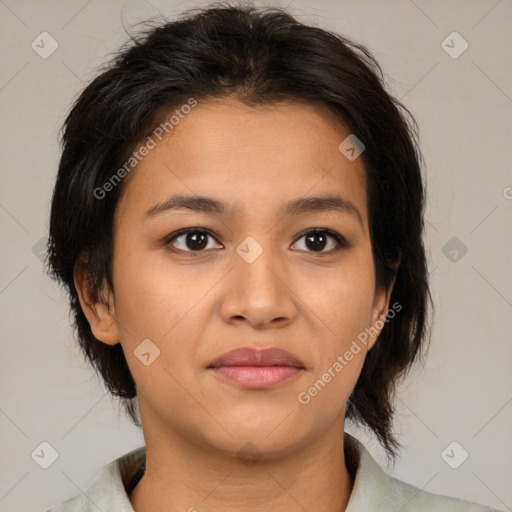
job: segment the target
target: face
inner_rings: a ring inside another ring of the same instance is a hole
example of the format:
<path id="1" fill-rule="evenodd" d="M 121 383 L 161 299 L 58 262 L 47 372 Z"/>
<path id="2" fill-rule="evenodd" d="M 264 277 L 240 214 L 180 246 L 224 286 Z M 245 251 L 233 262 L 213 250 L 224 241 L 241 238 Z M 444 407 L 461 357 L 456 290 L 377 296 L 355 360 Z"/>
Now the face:
<path id="1" fill-rule="evenodd" d="M 116 210 L 114 229 L 113 290 L 110 309 L 100 304 L 89 305 L 81 292 L 81 302 L 96 337 L 106 343 L 121 344 L 136 385 L 144 432 L 190 440 L 196 445 L 236 453 L 249 441 L 268 457 L 285 454 L 312 441 L 336 422 L 343 428 L 346 401 L 354 387 L 372 339 L 354 349 L 354 340 L 386 313 L 390 294 L 375 290 L 375 278 L 368 224 L 365 176 L 362 159 L 348 160 L 337 147 L 350 134 L 323 109 L 292 103 L 252 109 L 232 99 L 200 102 L 175 128 L 144 157 L 126 183 Z M 301 368 L 278 374 L 286 379 L 260 387 L 229 379 L 209 365 L 223 354 L 242 347 L 257 349 L 276 348 L 285 350 L 302 363 Z M 175 197 L 209 197 L 211 201 L 180 206 Z"/>

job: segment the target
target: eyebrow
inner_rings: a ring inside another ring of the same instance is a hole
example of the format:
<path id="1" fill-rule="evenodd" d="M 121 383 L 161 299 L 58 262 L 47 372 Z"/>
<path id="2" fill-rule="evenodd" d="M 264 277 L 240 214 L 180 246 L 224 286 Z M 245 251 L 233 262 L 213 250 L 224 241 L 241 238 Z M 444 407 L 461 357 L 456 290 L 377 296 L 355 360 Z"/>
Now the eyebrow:
<path id="1" fill-rule="evenodd" d="M 211 214 L 221 214 L 234 216 L 238 214 L 238 210 L 232 206 L 224 202 L 210 197 L 204 196 L 173 195 L 164 201 L 154 205 L 146 211 L 144 218 L 146 219 L 160 215 L 169 211 L 187 209 L 196 212 Z M 327 195 L 299 198 L 291 201 L 282 206 L 278 213 L 282 215 L 297 215 L 305 213 L 310 213 L 330 211 L 336 211 L 356 216 L 364 231 L 362 216 L 360 212 L 356 206 L 350 201 L 338 195 Z"/>

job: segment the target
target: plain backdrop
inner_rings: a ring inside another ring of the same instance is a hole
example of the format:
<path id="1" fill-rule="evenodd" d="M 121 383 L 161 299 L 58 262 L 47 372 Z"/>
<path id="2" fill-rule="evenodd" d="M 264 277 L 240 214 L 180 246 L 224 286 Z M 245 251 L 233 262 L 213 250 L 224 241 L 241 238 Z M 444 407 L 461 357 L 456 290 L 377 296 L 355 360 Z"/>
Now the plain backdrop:
<path id="1" fill-rule="evenodd" d="M 485 0 L 301 1 L 266 3 L 288 7 L 299 20 L 335 31 L 366 45 L 384 68 L 388 89 L 412 111 L 420 126 L 421 147 L 425 158 L 428 190 L 426 243 L 436 312 L 429 355 L 423 368 L 417 367 L 400 389 L 395 427 L 404 448 L 395 466 L 386 468 L 390 473 L 427 491 L 464 498 L 504 510 L 512 510 L 512 371 L 511 321 L 512 317 L 512 196 L 511 147 L 512 81 L 510 64 L 512 1 Z M 47 232 L 50 201 L 59 159 L 58 132 L 75 96 L 97 75 L 97 68 L 128 38 L 124 28 L 162 12 L 168 18 L 190 7 L 205 6 L 208 2 L 90 0 L 54 1 L 0 0 L 2 55 L 0 86 L 2 163 L 0 196 L 1 252 L 0 299 L 2 348 L 0 426 L 2 438 L 0 500 L 0 512 L 41 511 L 83 491 L 103 465 L 143 443 L 142 433 L 130 423 L 76 349 L 64 294 L 43 272 L 41 249 Z M 347 426 L 348 430 L 362 440 L 382 466 L 386 467 L 384 452 L 369 433 Z M 58 454 L 53 464 L 45 470 L 33 460 L 43 441 L 49 443 Z M 44 59 L 31 45 L 47 31 L 59 47 Z"/>

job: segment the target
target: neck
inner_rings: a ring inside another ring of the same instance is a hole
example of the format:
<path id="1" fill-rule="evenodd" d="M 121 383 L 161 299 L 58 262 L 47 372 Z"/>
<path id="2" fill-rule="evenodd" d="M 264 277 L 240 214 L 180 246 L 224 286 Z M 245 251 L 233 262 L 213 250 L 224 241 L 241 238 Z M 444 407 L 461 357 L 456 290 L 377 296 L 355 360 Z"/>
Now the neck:
<path id="1" fill-rule="evenodd" d="M 155 436 L 145 428 L 146 452 L 146 472 L 129 496 L 132 506 L 136 512 L 195 512 L 199 511 L 218 512 L 265 512 L 269 510 L 277 510 L 285 512 L 302 512 L 306 510 L 321 510 L 327 512 L 345 512 L 353 488 L 354 472 L 351 461 L 347 467 L 343 434 L 344 418 L 338 418 L 323 435 L 303 445 L 285 456 L 243 461 L 235 455 L 214 449 L 207 449 L 171 433 Z"/>

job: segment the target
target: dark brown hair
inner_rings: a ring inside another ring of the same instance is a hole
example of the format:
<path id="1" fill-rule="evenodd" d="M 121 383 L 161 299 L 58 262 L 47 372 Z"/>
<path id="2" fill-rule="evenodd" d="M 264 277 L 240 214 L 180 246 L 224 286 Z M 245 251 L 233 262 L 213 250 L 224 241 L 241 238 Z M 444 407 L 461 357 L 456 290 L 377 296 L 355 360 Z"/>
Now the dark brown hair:
<path id="1" fill-rule="evenodd" d="M 388 289 L 396 276 L 390 304 L 399 303 L 401 310 L 394 319 L 385 324 L 375 345 L 366 357 L 360 376 L 347 404 L 347 418 L 372 430 L 392 459 L 400 446 L 392 431 L 395 388 L 399 378 L 404 376 L 429 340 L 428 307 L 431 302 L 423 237 L 425 199 L 416 121 L 407 109 L 385 90 L 382 69 L 366 48 L 334 33 L 301 23 L 282 9 L 222 4 L 190 11 L 175 21 L 166 21 L 143 31 L 123 46 L 97 78 L 86 87 L 75 102 L 64 123 L 61 140 L 62 153 L 52 201 L 48 248 L 48 273 L 66 286 L 79 345 L 112 394 L 121 398 L 132 420 L 140 427 L 135 407 L 136 387 L 120 344 L 111 347 L 95 338 L 80 305 L 73 279 L 75 267 L 84 275 L 92 300 L 101 300 L 100 289 L 106 283 L 112 290 L 113 216 L 125 179 L 99 199 L 96 193 L 129 158 L 132 152 L 173 109 L 186 103 L 192 97 L 199 101 L 233 95 L 249 106 L 271 105 L 281 101 L 297 101 L 327 107 L 349 131 L 364 143 L 363 161 L 367 178 L 368 213 L 377 287 Z"/>

